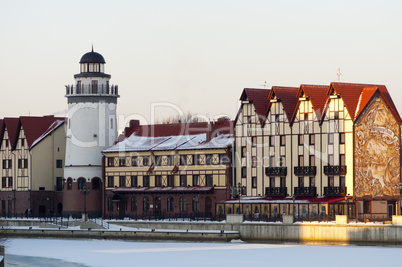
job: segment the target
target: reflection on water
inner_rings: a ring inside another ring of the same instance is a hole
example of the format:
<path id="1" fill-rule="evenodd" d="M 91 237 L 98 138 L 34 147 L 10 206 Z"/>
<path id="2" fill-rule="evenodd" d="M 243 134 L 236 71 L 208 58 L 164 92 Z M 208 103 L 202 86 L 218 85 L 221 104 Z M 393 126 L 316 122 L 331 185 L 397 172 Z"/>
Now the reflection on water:
<path id="1" fill-rule="evenodd" d="M 6 254 L 5 259 L 5 266 L 8 267 L 45 267 L 43 266 L 50 267 L 87 267 L 87 265 L 76 263 L 66 262 L 61 260 L 48 258 L 44 257 L 32 257 L 28 256 L 10 255 Z"/>

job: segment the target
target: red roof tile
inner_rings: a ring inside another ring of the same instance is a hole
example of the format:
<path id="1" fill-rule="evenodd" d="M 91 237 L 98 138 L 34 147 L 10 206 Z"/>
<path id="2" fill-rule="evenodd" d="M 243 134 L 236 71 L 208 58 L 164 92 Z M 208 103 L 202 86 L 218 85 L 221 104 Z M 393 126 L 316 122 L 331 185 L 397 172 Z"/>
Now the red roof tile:
<path id="1" fill-rule="evenodd" d="M 372 97 L 375 93 L 375 92 L 379 90 L 377 87 L 372 87 L 368 88 L 364 88 L 363 87 L 362 92 L 358 101 L 357 110 L 356 108 L 355 118 L 357 118 L 361 112 L 368 103 Z"/>
<path id="2" fill-rule="evenodd" d="M 271 92 L 269 96 L 270 99 L 274 97 L 275 96 L 281 100 L 284 109 L 289 122 L 290 123 L 292 123 L 297 109 L 298 99 L 297 94 L 299 90 L 299 88 L 295 87 L 290 87 L 274 86 L 271 88 Z"/>
<path id="3" fill-rule="evenodd" d="M 27 142 L 30 148 L 33 143 L 33 142 L 49 129 L 49 128 L 55 121 L 60 120 L 65 120 L 65 118 L 63 117 L 46 116 L 42 117 L 33 117 L 29 116 L 25 117 L 24 116 L 20 117 L 21 124 L 24 131 Z"/>
<path id="4" fill-rule="evenodd" d="M 244 101 L 244 100 L 248 99 L 249 100 L 253 103 L 254 107 L 259 119 L 260 123 L 263 124 L 265 120 L 268 111 L 269 105 L 269 101 L 268 97 L 270 90 L 268 89 L 259 89 L 245 88 L 242 93 L 240 100 Z M 236 121 L 237 120 L 237 116 L 235 120 Z"/>
<path id="5" fill-rule="evenodd" d="M 324 113 L 324 111 L 325 105 L 329 97 L 327 94 L 328 89 L 328 85 L 308 85 L 302 84 L 300 87 L 298 94 L 298 97 L 302 97 L 303 92 L 305 96 L 309 97 L 310 101 L 314 110 L 319 121 L 322 117 Z"/>
<path id="6" fill-rule="evenodd" d="M 327 93 L 330 94 L 332 90 L 341 96 L 350 115 L 353 121 L 354 119 L 355 121 L 357 112 L 356 111 L 359 99 L 362 92 L 363 88 L 378 88 L 381 94 L 393 113 L 397 119 L 399 123 L 402 123 L 400 116 L 393 101 L 392 100 L 387 89 L 384 85 L 360 84 L 348 83 L 332 82 L 329 88 Z"/>
<path id="7" fill-rule="evenodd" d="M 4 118 L 5 126 L 7 130 L 8 134 L 9 141 L 12 149 L 15 148 L 16 143 L 17 143 L 19 131 L 20 129 L 20 122 L 19 118 Z"/>

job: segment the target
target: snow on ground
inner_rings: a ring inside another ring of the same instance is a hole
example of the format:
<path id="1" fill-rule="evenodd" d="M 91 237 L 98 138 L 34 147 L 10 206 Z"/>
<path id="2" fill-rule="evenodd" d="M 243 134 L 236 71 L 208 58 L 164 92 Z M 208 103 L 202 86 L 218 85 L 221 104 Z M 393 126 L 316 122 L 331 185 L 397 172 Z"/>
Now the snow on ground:
<path id="1" fill-rule="evenodd" d="M 335 246 L 314 246 L 283 244 L 255 244 L 239 242 L 223 243 L 146 242 L 99 240 L 73 240 L 51 239 L 30 239 L 19 238 L 6 241 L 6 266 L 91 266 L 95 267 L 110 266 L 189 266 L 193 267 L 218 266 L 244 267 L 253 265 L 264 266 L 324 266 L 328 267 L 351 266 L 376 266 L 395 265 L 396 257 L 402 253 L 402 248 L 392 247 Z"/>

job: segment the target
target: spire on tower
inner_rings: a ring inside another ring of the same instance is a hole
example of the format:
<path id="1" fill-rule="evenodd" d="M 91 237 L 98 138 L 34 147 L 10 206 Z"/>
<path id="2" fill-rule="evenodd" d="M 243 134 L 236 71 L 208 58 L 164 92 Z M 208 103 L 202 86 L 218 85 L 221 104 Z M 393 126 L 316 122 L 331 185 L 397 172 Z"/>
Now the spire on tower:
<path id="1" fill-rule="evenodd" d="M 93 43 L 92 46 L 92 52 L 94 52 L 93 49 Z"/>

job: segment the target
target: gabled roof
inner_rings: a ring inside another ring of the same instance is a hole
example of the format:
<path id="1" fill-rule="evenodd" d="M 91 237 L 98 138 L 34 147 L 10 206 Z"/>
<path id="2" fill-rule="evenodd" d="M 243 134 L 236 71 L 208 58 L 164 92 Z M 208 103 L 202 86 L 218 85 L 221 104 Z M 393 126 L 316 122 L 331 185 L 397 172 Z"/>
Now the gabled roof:
<path id="1" fill-rule="evenodd" d="M 302 84 L 299 89 L 298 93 L 298 97 L 302 97 L 304 92 L 305 96 L 309 98 L 314 111 L 315 111 L 317 117 L 319 121 L 320 121 L 324 113 L 324 111 L 325 105 L 329 97 L 327 94 L 328 89 L 328 85 L 310 85 Z"/>
<path id="2" fill-rule="evenodd" d="M 298 99 L 297 94 L 300 88 L 296 87 L 289 87 L 277 86 L 273 86 L 269 95 L 269 100 L 274 98 L 273 97 L 275 96 L 281 100 L 284 109 L 289 122 L 290 123 L 292 123 L 297 110 Z"/>
<path id="3" fill-rule="evenodd" d="M 355 118 L 358 118 L 359 115 L 364 108 L 368 103 L 372 97 L 375 93 L 376 92 L 380 90 L 376 87 L 370 87 L 368 88 L 363 88 L 361 93 L 359 99 L 355 114 Z"/>
<path id="4" fill-rule="evenodd" d="M 260 123 L 263 124 L 269 108 L 269 102 L 270 104 L 268 97 L 270 90 L 268 89 L 261 89 L 245 88 L 242 93 L 240 99 L 242 101 L 247 100 L 247 99 L 253 103 L 254 107 L 259 119 Z M 242 110 L 242 105 L 235 119 L 235 123 L 237 121 L 241 108 Z"/>
<path id="5" fill-rule="evenodd" d="M 399 123 L 402 123 L 400 116 L 393 101 L 392 100 L 387 89 L 385 85 L 360 84 L 348 83 L 332 82 L 329 87 L 327 94 L 330 95 L 333 91 L 341 96 L 350 115 L 352 120 L 356 119 L 359 112 L 357 112 L 359 99 L 362 92 L 364 88 L 378 88 L 384 100 L 390 108 Z M 368 94 L 371 89 L 364 94 Z M 362 109 L 365 107 L 363 106 L 360 108 Z"/>
<path id="6" fill-rule="evenodd" d="M 65 118 L 63 117 L 46 116 L 40 117 L 39 117 L 24 116 L 20 117 L 21 124 L 24 131 L 28 146 L 29 147 L 31 147 L 35 140 L 37 140 L 43 134 L 47 132 L 49 132 L 49 127 L 56 121 L 63 121 L 64 123 Z M 57 125 L 60 126 L 61 124 Z"/>
<path id="7" fill-rule="evenodd" d="M 12 149 L 14 149 L 17 142 L 20 128 L 20 122 L 19 118 L 4 118 L 5 127 L 6 127 L 8 134 L 10 145 Z"/>
<path id="8" fill-rule="evenodd" d="M 45 138 L 58 128 L 65 123 L 65 119 L 61 119 L 63 120 L 56 120 L 50 125 L 46 131 L 41 134 L 29 147 L 29 149 L 32 149 L 35 145 L 39 143 Z"/>

